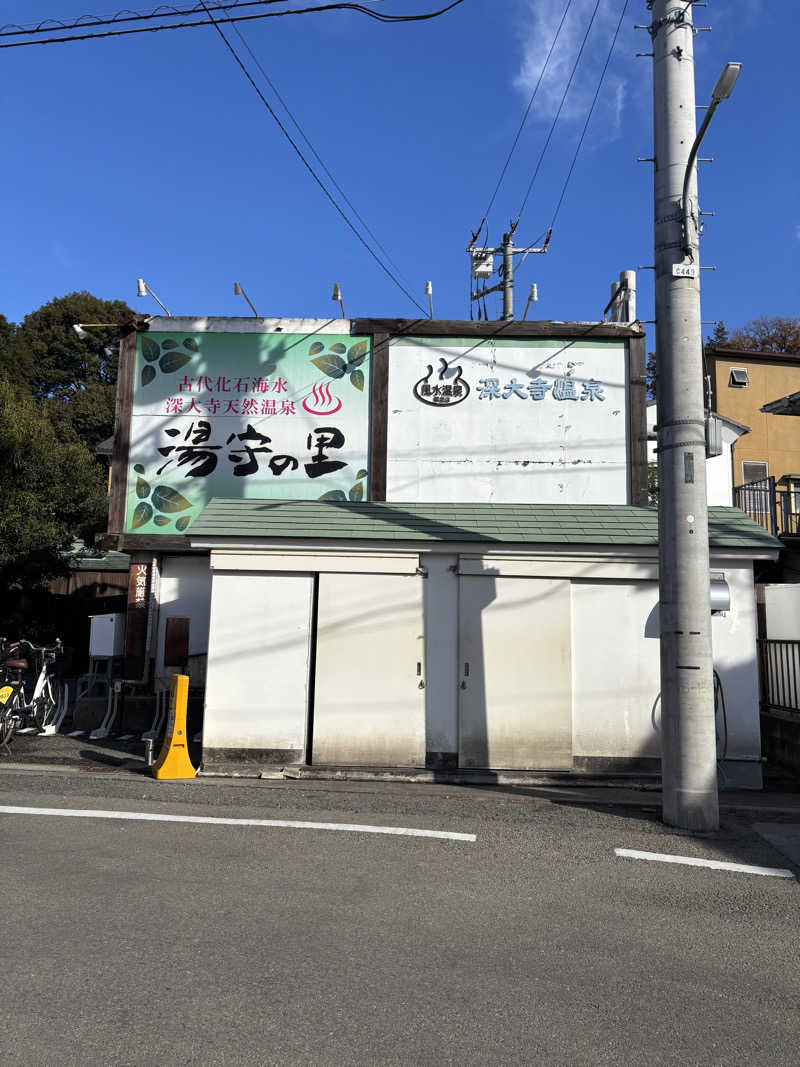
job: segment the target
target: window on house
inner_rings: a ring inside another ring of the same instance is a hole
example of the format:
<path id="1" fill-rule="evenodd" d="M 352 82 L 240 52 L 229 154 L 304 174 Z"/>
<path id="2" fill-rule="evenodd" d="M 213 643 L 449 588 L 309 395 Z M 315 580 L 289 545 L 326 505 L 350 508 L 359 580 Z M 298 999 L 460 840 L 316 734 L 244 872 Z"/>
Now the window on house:
<path id="1" fill-rule="evenodd" d="M 742 476 L 743 484 L 747 484 L 758 481 L 765 480 L 768 476 L 768 464 L 764 461 L 742 461 Z"/>
<path id="2" fill-rule="evenodd" d="M 749 379 L 748 370 L 744 368 L 731 367 L 730 371 L 729 384 L 730 387 L 738 387 L 740 388 L 749 386 Z"/>

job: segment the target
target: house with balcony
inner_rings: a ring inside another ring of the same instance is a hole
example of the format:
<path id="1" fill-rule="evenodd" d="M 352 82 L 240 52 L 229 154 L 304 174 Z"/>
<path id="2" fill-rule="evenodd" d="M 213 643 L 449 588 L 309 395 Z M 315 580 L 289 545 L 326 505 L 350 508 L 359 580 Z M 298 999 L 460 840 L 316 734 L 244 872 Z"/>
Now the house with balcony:
<path id="1" fill-rule="evenodd" d="M 705 353 L 712 409 L 723 417 L 748 427 L 750 432 L 738 440 L 732 454 L 732 472 L 735 504 L 772 533 L 791 540 L 800 537 L 800 421 L 785 416 L 775 404 L 800 390 L 800 354 L 777 352 L 750 351 L 729 346 L 706 346 Z M 796 544 L 787 544 L 788 548 L 797 550 Z"/>

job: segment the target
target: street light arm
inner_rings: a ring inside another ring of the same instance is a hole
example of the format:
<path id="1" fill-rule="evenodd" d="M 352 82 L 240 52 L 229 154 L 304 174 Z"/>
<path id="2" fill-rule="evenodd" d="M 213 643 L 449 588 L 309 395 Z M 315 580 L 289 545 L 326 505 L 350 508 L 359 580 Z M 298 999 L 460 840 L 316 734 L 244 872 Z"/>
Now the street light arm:
<path id="1" fill-rule="evenodd" d="M 692 256 L 692 247 L 689 235 L 689 227 L 691 219 L 691 210 L 688 197 L 688 188 L 692 171 L 700 144 L 704 136 L 716 109 L 720 103 L 720 99 L 714 99 L 706 112 L 704 119 L 698 131 L 689 155 L 684 176 L 682 196 L 682 201 L 683 255 Z"/>

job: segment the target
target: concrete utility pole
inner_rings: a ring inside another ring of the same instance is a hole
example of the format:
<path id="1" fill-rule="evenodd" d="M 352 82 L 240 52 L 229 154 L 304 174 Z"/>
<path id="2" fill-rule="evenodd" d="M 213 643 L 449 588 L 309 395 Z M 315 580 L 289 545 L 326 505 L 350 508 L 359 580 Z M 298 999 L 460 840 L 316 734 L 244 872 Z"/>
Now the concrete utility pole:
<path id="1" fill-rule="evenodd" d="M 660 627 L 663 818 L 666 823 L 691 831 L 712 831 L 719 826 L 711 632 L 706 464 L 698 244 L 697 181 L 694 166 L 684 189 L 684 178 L 696 133 L 695 110 L 692 5 L 685 0 L 652 0 L 654 107 L 654 216 L 659 494 Z M 683 196 L 691 207 L 689 233 L 683 234 Z"/>
<path id="2" fill-rule="evenodd" d="M 501 321 L 513 321 L 514 315 L 513 301 L 514 279 L 513 255 L 522 255 L 523 259 L 532 253 L 543 254 L 547 252 L 552 229 L 546 232 L 544 244 L 540 247 L 529 246 L 514 248 L 513 237 L 517 222 L 512 222 L 508 231 L 503 236 L 501 248 L 487 247 L 476 248 L 475 243 L 479 230 L 474 235 L 466 250 L 470 258 L 470 303 L 477 301 L 480 309 L 480 301 L 492 293 L 502 291 L 503 297 L 503 311 Z M 485 283 L 494 273 L 494 258 L 495 254 L 502 254 L 502 280 L 497 284 L 487 288 Z M 472 278 L 484 283 L 482 287 L 472 288 Z"/>
<path id="3" fill-rule="evenodd" d="M 513 229 L 503 235 L 502 245 L 503 259 L 503 309 L 502 320 L 507 321 L 513 321 L 514 316 L 513 307 Z"/>

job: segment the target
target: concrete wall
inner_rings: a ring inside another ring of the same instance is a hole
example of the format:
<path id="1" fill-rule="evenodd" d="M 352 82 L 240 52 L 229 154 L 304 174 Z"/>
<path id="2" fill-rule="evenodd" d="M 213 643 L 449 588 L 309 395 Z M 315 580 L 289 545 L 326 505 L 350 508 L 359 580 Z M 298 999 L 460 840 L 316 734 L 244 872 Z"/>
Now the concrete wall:
<path id="1" fill-rule="evenodd" d="M 476 343 L 474 339 L 393 338 L 390 348 L 387 447 L 387 501 L 485 501 L 552 503 L 625 503 L 629 500 L 626 347 L 623 341 L 494 340 Z M 558 399 L 559 381 L 571 381 L 576 399 Z M 450 390 L 437 405 L 424 390 Z M 542 394 L 536 398 L 535 381 L 544 382 Z M 495 383 L 499 394 L 492 397 L 486 383 Z M 591 383 L 600 385 L 600 394 L 592 396 Z"/>

